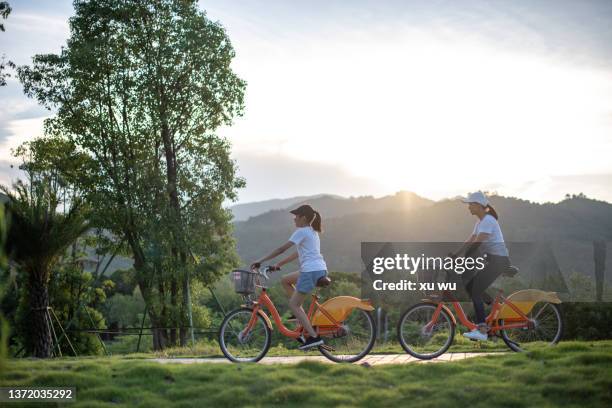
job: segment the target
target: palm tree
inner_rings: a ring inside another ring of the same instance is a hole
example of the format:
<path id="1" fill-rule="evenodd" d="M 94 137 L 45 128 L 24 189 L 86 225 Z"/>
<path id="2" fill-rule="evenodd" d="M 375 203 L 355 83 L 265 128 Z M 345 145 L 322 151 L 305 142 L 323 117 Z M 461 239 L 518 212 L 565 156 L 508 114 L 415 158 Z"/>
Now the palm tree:
<path id="1" fill-rule="evenodd" d="M 19 181 L 13 185 L 14 192 L 1 185 L 0 189 L 8 196 L 7 208 L 10 219 L 10 227 L 8 233 L 8 249 L 10 258 L 16 263 L 21 272 L 25 274 L 26 304 L 29 308 L 28 315 L 28 330 L 32 337 L 27 339 L 26 346 L 35 357 L 46 358 L 51 356 L 52 348 L 51 327 L 46 315 L 49 304 L 48 284 L 52 268 L 70 245 L 90 227 L 87 221 L 87 209 L 82 200 L 74 198 L 70 205 L 70 209 L 64 214 L 57 212 L 59 201 L 55 190 L 46 181 L 39 181 L 28 186 Z"/>

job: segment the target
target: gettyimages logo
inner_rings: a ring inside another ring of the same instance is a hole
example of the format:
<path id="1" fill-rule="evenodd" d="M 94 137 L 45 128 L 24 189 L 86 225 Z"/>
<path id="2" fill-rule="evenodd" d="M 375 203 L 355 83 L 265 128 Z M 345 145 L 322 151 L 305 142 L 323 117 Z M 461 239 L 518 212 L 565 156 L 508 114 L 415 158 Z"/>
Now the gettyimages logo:
<path id="1" fill-rule="evenodd" d="M 463 242 L 362 242 L 361 255 L 364 268 L 362 272 L 362 297 L 382 303 L 393 303 L 410 304 L 432 295 L 448 295 L 459 301 L 470 301 L 469 288 L 474 277 L 481 273 L 490 274 L 492 282 L 488 290 L 493 297 L 498 289 L 502 289 L 506 294 L 525 289 L 534 289 L 556 292 L 563 301 L 586 302 L 611 300 L 612 292 L 603 278 L 606 270 L 605 256 L 597 256 L 602 250 L 596 246 L 595 256 L 592 242 L 559 241 L 555 242 L 506 242 L 510 263 L 518 268 L 496 266 L 494 256 L 479 252 L 466 256 L 453 257 L 448 255 L 462 247 Z"/>
<path id="2" fill-rule="evenodd" d="M 425 256 L 425 254 L 416 257 L 410 256 L 409 253 L 397 254 L 393 257 L 385 257 L 381 256 L 375 257 L 372 261 L 372 273 L 379 276 L 387 271 L 393 271 L 400 274 L 408 274 L 413 277 L 417 272 L 423 273 L 437 271 L 453 272 L 460 275 L 468 271 L 479 271 L 485 268 L 485 257 L 479 257 Z M 375 279 L 372 283 L 373 290 L 378 291 L 432 291 L 436 290 L 441 291 L 454 291 L 458 288 L 456 282 L 417 281 L 409 279 L 400 279 L 387 282 L 382 279 Z"/>
<path id="3" fill-rule="evenodd" d="M 453 271 L 458 274 L 473 270 L 482 270 L 485 266 L 485 257 L 456 257 L 448 256 L 444 257 L 434 256 L 426 256 L 422 254 L 416 258 L 405 253 L 403 254 L 396 254 L 395 257 L 377 257 L 373 259 L 373 265 L 372 270 L 374 274 L 381 274 L 386 270 L 396 270 L 405 271 L 414 274 L 420 270 L 438 270 Z"/>
<path id="4" fill-rule="evenodd" d="M 484 269 L 486 260 L 483 256 L 478 257 L 428 256 L 422 254 L 419 256 L 411 256 L 407 253 L 399 254 L 399 253 L 394 256 L 378 256 L 373 258 L 371 272 L 376 275 L 380 275 L 386 272 L 393 271 L 395 275 L 407 274 L 412 278 L 417 272 L 421 274 L 440 271 L 456 273 L 460 275 L 466 272 L 479 271 Z M 443 291 L 454 291 L 458 288 L 456 282 L 440 282 L 423 280 L 419 281 L 410 279 L 398 279 L 387 281 L 381 279 L 375 279 L 372 283 L 373 290 L 378 291 L 432 291 L 436 290 Z"/>

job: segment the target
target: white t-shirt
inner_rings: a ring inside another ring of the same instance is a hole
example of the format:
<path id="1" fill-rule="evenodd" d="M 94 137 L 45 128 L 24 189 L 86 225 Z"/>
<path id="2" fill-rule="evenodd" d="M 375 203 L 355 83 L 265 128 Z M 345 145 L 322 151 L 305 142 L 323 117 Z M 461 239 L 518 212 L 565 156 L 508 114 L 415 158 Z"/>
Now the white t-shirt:
<path id="1" fill-rule="evenodd" d="M 292 242 L 297 246 L 298 256 L 301 272 L 307 272 L 327 270 L 326 264 L 320 252 L 320 241 L 318 233 L 310 226 L 302 227 L 296 229 L 289 239 Z"/>
<path id="2" fill-rule="evenodd" d="M 476 222 L 473 233 L 476 237 L 480 233 L 484 233 L 488 234 L 487 240 L 482 243 L 482 252 L 487 253 L 492 255 L 507 256 L 509 255 L 504 240 L 499 223 L 492 215 L 486 214 L 483 219 Z"/>

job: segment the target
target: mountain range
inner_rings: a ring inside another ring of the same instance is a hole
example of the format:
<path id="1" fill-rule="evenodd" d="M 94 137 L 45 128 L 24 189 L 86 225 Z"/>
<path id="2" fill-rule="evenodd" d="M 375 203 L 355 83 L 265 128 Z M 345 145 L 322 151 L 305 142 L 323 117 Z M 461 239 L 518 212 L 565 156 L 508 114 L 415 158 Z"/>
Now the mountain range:
<path id="1" fill-rule="evenodd" d="M 362 267 L 360 252 L 362 242 L 376 241 L 391 242 L 463 242 L 472 232 L 476 218 L 469 213 L 466 205 L 456 198 L 437 201 L 428 200 L 410 192 L 400 192 L 394 195 L 376 198 L 370 196 L 346 198 L 330 196 L 301 197 L 283 209 L 274 209 L 234 223 L 234 231 L 239 255 L 246 265 L 286 242 L 294 229 L 293 216 L 287 211 L 303 203 L 308 203 L 321 213 L 323 221 L 323 232 L 321 236 L 321 248 L 329 269 L 333 271 L 360 272 Z M 555 242 L 554 250 L 564 274 L 576 271 L 593 276 L 593 241 L 599 240 L 608 241 L 608 259 L 612 256 L 612 204 L 588 198 L 581 194 L 570 196 L 558 203 L 536 203 L 516 198 L 493 195 L 489 199 L 499 214 L 499 220 L 506 242 Z M 607 261 L 607 281 L 612 277 L 612 261 Z M 287 270 L 297 270 L 296 264 L 287 266 Z"/>

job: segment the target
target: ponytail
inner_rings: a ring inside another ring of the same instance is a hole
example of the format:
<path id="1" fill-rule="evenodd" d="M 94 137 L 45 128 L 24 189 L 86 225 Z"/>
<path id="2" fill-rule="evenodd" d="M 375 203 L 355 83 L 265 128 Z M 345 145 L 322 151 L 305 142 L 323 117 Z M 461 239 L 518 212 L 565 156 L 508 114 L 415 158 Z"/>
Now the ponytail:
<path id="1" fill-rule="evenodd" d="M 494 209 L 490 204 L 486 206 L 486 209 L 487 213 L 491 215 L 497 220 L 499 219 L 499 217 L 495 209 Z"/>
<path id="2" fill-rule="evenodd" d="M 316 211 L 314 211 L 314 214 L 312 219 L 309 223 L 314 230 L 320 233 L 320 232 L 322 232 L 321 226 L 322 228 L 322 223 L 320 214 Z"/>

